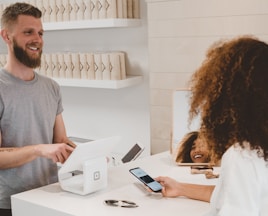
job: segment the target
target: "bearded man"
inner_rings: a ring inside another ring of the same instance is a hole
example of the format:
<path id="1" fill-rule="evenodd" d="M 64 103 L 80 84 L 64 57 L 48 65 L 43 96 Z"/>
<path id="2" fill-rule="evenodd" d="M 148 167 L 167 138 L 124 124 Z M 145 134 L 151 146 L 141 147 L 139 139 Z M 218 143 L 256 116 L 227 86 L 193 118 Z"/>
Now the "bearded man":
<path id="1" fill-rule="evenodd" d="M 43 29 L 41 19 L 42 13 L 38 8 L 26 3 L 14 3 L 4 9 L 1 19 L 1 36 L 7 46 L 8 55 L 6 65 L 0 71 L 0 216 L 12 215 L 11 202 L 11 195 L 21 192 L 53 183 L 57 181 L 57 162 L 63 163 L 69 156 L 74 149 L 65 143 L 70 143 L 67 137 L 64 122 L 62 116 L 63 109 L 60 88 L 56 82 L 49 78 L 36 73 L 34 69 L 40 66 L 43 46 Z"/>

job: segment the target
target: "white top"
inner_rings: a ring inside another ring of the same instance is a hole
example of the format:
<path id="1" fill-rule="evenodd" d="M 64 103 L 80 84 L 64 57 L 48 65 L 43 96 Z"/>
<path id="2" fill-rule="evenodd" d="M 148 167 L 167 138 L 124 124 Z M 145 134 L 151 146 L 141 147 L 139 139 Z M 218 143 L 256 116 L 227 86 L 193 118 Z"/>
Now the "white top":
<path id="1" fill-rule="evenodd" d="M 256 149 L 253 151 L 248 148 L 243 149 L 237 145 L 233 146 L 223 155 L 221 167 L 221 172 L 219 180 L 212 195 L 211 202 L 211 209 L 207 216 L 268 216 L 268 165 L 263 158 L 258 157 Z"/>

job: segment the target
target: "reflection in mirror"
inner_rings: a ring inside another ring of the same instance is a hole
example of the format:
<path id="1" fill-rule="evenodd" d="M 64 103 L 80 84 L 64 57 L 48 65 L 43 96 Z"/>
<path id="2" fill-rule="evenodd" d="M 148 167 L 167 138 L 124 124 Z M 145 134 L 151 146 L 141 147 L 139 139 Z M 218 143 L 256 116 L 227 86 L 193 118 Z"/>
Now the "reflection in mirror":
<path id="1" fill-rule="evenodd" d="M 189 125 L 189 110 L 190 108 L 189 103 L 190 91 L 187 89 L 182 89 L 174 91 L 173 96 L 173 126 L 171 146 L 171 152 L 173 156 L 175 161 L 179 164 L 183 163 L 185 165 L 190 165 L 193 163 L 201 165 L 209 164 L 210 160 L 210 154 L 205 142 L 203 142 L 201 138 L 198 137 L 198 131 L 200 127 L 200 118 L 196 117 Z"/>
<path id="2" fill-rule="evenodd" d="M 170 150 L 174 160 L 178 166 L 190 166 L 192 174 L 197 174 L 204 173 L 207 179 L 216 178 L 220 176 L 214 173 L 213 167 L 219 167 L 222 161 L 212 161 L 212 156 L 211 152 L 206 143 L 202 137 L 199 132 L 201 120 L 199 116 L 195 117 L 189 124 L 190 97 L 190 90 L 186 89 L 183 89 L 174 91 L 173 96 L 173 123 L 172 136 Z"/>
<path id="3" fill-rule="evenodd" d="M 210 161 L 210 153 L 208 148 L 206 144 L 199 135 L 198 131 L 193 131 L 186 133 L 182 139 L 178 144 L 177 150 L 175 150 L 174 155 L 175 161 L 178 163 L 209 163 Z"/>
<path id="4" fill-rule="evenodd" d="M 190 106 L 189 105 L 189 101 L 190 91 L 187 89 L 183 89 L 179 90 L 175 90 L 173 94 L 173 129 L 172 133 L 171 150 L 172 153 L 177 149 L 178 145 L 183 138 L 186 134 L 192 131 L 198 131 L 200 126 L 200 122 L 199 118 L 195 118 L 189 126 L 188 122 L 189 114 L 189 110 Z"/>

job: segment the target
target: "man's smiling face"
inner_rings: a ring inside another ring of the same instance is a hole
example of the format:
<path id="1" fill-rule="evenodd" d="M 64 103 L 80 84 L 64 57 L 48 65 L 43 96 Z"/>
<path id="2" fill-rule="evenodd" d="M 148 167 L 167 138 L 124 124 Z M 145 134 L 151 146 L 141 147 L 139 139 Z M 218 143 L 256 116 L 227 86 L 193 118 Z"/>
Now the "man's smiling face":
<path id="1" fill-rule="evenodd" d="M 14 55 L 16 59 L 26 66 L 31 68 L 35 68 L 40 66 L 41 62 L 41 58 L 43 45 L 43 32 L 41 20 L 31 16 L 23 15 L 18 16 L 18 20 L 11 29 L 11 34 L 10 34 L 12 42 Z"/>

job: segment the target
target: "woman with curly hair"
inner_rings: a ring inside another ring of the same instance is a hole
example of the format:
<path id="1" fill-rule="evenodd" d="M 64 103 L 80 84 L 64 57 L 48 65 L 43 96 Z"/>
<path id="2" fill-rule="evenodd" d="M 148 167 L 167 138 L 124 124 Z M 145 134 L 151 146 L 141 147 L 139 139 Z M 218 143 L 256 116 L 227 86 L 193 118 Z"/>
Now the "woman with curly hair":
<path id="1" fill-rule="evenodd" d="M 261 216 L 268 215 L 268 102 L 268 44 L 252 37 L 244 36 L 228 41 L 218 43 L 208 51 L 206 59 L 198 70 L 193 74 L 191 85 L 191 94 L 190 119 L 193 119 L 197 114 L 201 114 L 201 122 L 200 135 L 207 141 L 209 148 L 213 150 L 213 159 L 217 160 L 221 158 L 221 174 L 216 186 L 210 185 L 198 185 L 178 182 L 168 177 L 159 177 L 155 179 L 163 185 L 162 195 L 168 197 L 184 196 L 193 199 L 211 202 L 211 209 L 207 215 L 214 216 L 229 216 L 233 215 L 254 216 Z"/>
<path id="2" fill-rule="evenodd" d="M 209 163 L 210 161 L 210 153 L 205 142 L 201 139 L 198 136 L 199 132 L 197 131 L 192 131 L 184 135 L 178 146 L 177 150 L 175 153 L 175 161 L 178 163 Z"/>

